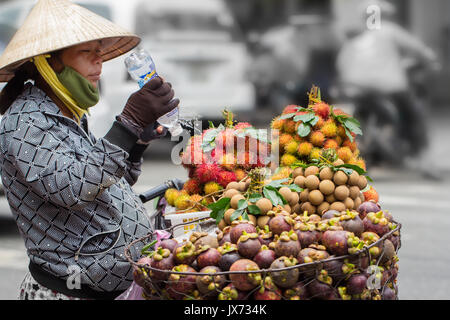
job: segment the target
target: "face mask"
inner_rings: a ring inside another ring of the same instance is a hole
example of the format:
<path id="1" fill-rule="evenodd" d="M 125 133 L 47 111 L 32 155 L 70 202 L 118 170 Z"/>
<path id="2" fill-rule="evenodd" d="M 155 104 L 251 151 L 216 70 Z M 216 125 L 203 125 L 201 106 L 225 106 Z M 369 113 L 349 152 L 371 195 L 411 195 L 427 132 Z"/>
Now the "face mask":
<path id="1" fill-rule="evenodd" d="M 56 73 L 58 79 L 65 88 L 69 91 L 73 98 L 81 109 L 86 110 L 98 103 L 99 99 L 99 93 L 98 89 L 93 86 L 90 81 L 89 81 L 71 67 L 65 66 L 61 73 Z"/>

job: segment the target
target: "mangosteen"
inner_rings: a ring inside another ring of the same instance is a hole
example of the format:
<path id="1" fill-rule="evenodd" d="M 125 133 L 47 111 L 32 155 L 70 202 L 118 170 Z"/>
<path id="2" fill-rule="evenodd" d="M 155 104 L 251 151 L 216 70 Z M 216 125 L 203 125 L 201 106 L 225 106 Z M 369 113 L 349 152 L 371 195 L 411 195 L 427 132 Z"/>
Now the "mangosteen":
<path id="1" fill-rule="evenodd" d="M 317 278 L 312 281 L 307 286 L 309 296 L 311 299 L 328 300 L 334 300 L 338 299 L 338 295 L 336 291 L 332 286 L 332 278 L 328 274 L 326 270 L 321 270 L 321 271 Z"/>
<path id="2" fill-rule="evenodd" d="M 230 236 L 231 226 L 228 226 L 223 229 L 223 230 L 218 232 L 217 237 L 218 242 L 219 240 L 219 244 L 220 246 L 222 245 L 226 242 L 231 242 Z"/>
<path id="3" fill-rule="evenodd" d="M 347 210 L 347 212 L 339 217 L 340 219 L 340 223 L 344 230 L 354 233 L 355 235 L 359 237 L 364 231 L 364 225 L 362 221 L 359 216 L 359 212 Z"/>
<path id="4" fill-rule="evenodd" d="M 342 300 L 351 300 L 352 298 L 352 297 L 349 293 L 348 295 L 347 288 L 345 287 L 338 287 L 338 292 L 339 296 L 341 299 Z"/>
<path id="5" fill-rule="evenodd" d="M 235 287 L 232 283 L 231 283 L 224 287 L 218 296 L 218 300 L 246 300 L 248 293 L 246 292 L 241 291 Z"/>
<path id="6" fill-rule="evenodd" d="M 343 272 L 344 262 L 342 259 L 335 259 L 323 263 L 323 269 L 325 269 L 332 278 L 334 283 L 338 284 L 347 277 L 347 274 Z M 328 258 L 335 258 L 335 256 L 331 256 Z"/>
<path id="7" fill-rule="evenodd" d="M 196 253 L 197 251 L 193 243 L 189 241 L 185 241 L 185 242 L 180 243 L 175 247 L 173 252 L 174 260 L 176 264 L 183 264 L 190 265 L 195 261 L 196 257 Z"/>
<path id="8" fill-rule="evenodd" d="M 217 266 L 222 256 L 218 250 L 214 248 L 210 248 L 209 245 L 205 245 L 197 251 L 198 256 L 197 257 L 197 266 L 200 270 L 201 269 L 207 266 Z"/>
<path id="9" fill-rule="evenodd" d="M 306 286 L 301 282 L 297 282 L 297 283 L 292 286 L 292 287 L 285 290 L 284 295 L 285 298 L 291 300 L 307 300 L 308 298 L 308 292 Z"/>
<path id="10" fill-rule="evenodd" d="M 152 268 L 160 270 L 171 270 L 175 265 L 174 258 L 170 251 L 161 247 L 159 247 L 153 255 L 151 264 L 150 265 Z M 169 277 L 169 273 L 154 270 L 150 270 L 150 277 L 155 280 L 165 280 Z"/>
<path id="11" fill-rule="evenodd" d="M 363 220 L 365 231 L 369 231 L 374 232 L 380 236 L 380 237 L 390 231 L 389 222 L 387 218 L 384 215 L 383 211 L 378 211 L 380 212 L 369 212 Z"/>
<path id="12" fill-rule="evenodd" d="M 320 245 L 310 245 L 310 247 L 301 250 L 298 255 L 297 259 L 298 259 L 299 264 L 304 264 L 329 259 L 329 254 L 324 246 Z M 315 275 L 317 269 L 323 268 L 321 267 L 323 266 L 315 264 L 315 265 L 304 266 L 300 268 L 303 274 L 304 272 L 305 277 L 310 277 Z"/>
<path id="13" fill-rule="evenodd" d="M 282 298 L 282 292 L 273 282 L 272 278 L 268 275 L 264 280 L 263 284 L 261 286 L 253 295 L 253 299 L 256 300 L 281 300 Z"/>
<path id="14" fill-rule="evenodd" d="M 273 262 L 276 258 L 276 254 L 274 250 L 269 249 L 267 246 L 263 245 L 261 248 L 261 250 L 257 253 L 253 259 L 254 262 L 256 262 L 260 269 L 268 269 Z"/>
<path id="15" fill-rule="evenodd" d="M 299 272 L 298 268 L 294 268 L 290 269 L 270 272 L 270 276 L 272 277 L 274 283 L 278 286 L 282 288 L 288 288 L 294 285 L 298 281 L 299 277 Z M 298 262 L 297 258 L 283 256 L 278 258 L 271 264 L 270 269 L 272 270 L 279 269 L 283 269 L 289 267 L 295 266 Z"/>
<path id="16" fill-rule="evenodd" d="M 321 219 L 324 220 L 339 217 L 342 213 L 336 210 L 328 210 L 322 215 Z"/>
<path id="17" fill-rule="evenodd" d="M 316 230 L 316 225 L 312 223 L 305 223 L 299 222 L 295 224 L 294 229 L 295 230 L 298 237 L 298 239 L 302 248 L 306 248 L 310 245 L 316 243 L 320 241 L 321 233 Z"/>
<path id="18" fill-rule="evenodd" d="M 366 275 L 359 273 L 361 274 L 354 274 L 348 279 L 346 284 L 347 292 L 348 294 L 353 295 L 358 295 L 362 293 L 367 286 L 367 279 Z"/>
<path id="19" fill-rule="evenodd" d="M 362 219 L 364 219 L 368 213 L 373 212 L 378 212 L 382 209 L 381 208 L 375 201 L 371 200 L 369 201 L 363 202 L 357 209 L 358 213 L 359 212 L 361 220 Z"/>
<path id="20" fill-rule="evenodd" d="M 196 248 L 197 249 L 204 246 L 208 246 L 211 248 L 218 248 L 219 244 L 216 236 L 211 235 L 206 232 L 193 232 L 188 240 L 193 243 Z"/>
<path id="21" fill-rule="evenodd" d="M 225 275 L 221 275 L 215 274 L 222 271 L 216 266 L 206 266 L 200 270 L 199 274 L 196 279 L 196 284 L 199 291 L 203 296 L 205 298 L 210 298 L 215 297 L 219 294 L 221 290 L 226 284 L 226 279 Z M 204 273 L 206 275 L 200 275 Z"/>
<path id="22" fill-rule="evenodd" d="M 261 243 L 258 239 L 258 235 L 257 233 L 253 233 L 247 234 L 244 230 L 243 233 L 240 237 L 237 243 L 237 245 L 238 251 L 241 256 L 245 258 L 252 259 L 259 251 L 261 247 Z"/>
<path id="23" fill-rule="evenodd" d="M 397 300 L 397 294 L 395 288 L 394 289 L 388 286 L 386 286 L 382 289 L 381 296 L 382 300 Z"/>
<path id="24" fill-rule="evenodd" d="M 146 286 L 145 281 L 147 274 L 145 268 L 141 268 L 133 265 L 133 278 L 136 283 L 143 288 Z M 136 263 L 140 266 L 151 266 L 152 260 L 151 258 L 147 257 L 141 257 Z"/>
<path id="25" fill-rule="evenodd" d="M 229 271 L 234 272 L 241 272 L 239 273 L 230 273 L 229 277 L 233 284 L 236 288 L 242 291 L 249 291 L 260 285 L 261 281 L 262 281 L 261 274 L 257 272 L 253 272 L 260 270 L 257 264 L 251 260 L 247 259 L 240 259 L 232 264 Z"/>
<path id="26" fill-rule="evenodd" d="M 296 257 L 301 249 L 300 241 L 298 241 L 298 237 L 294 230 L 290 230 L 289 232 L 285 231 L 281 233 L 277 241 L 276 241 L 274 250 L 277 256 L 278 257 L 285 256 L 289 257 L 291 256 Z"/>
<path id="27" fill-rule="evenodd" d="M 159 246 L 165 249 L 167 249 L 171 252 L 173 252 L 174 249 L 178 243 L 178 241 L 177 240 L 172 238 L 173 239 L 166 239 L 162 240 Z"/>
<path id="28" fill-rule="evenodd" d="M 172 268 L 172 272 L 168 278 L 168 282 L 166 286 L 166 291 L 170 298 L 176 300 L 180 300 L 187 296 L 192 294 L 196 288 L 196 271 L 191 267 L 185 264 L 181 264 Z"/>
<path id="29" fill-rule="evenodd" d="M 269 228 L 274 234 L 279 235 L 284 231 L 289 231 L 293 228 L 294 220 L 289 217 L 290 216 L 281 215 L 277 215 L 270 220 L 269 224 Z"/>
<path id="30" fill-rule="evenodd" d="M 268 225 L 265 225 L 264 228 L 260 228 L 258 231 L 258 240 L 260 241 L 261 245 L 264 245 L 268 246 L 273 240 L 273 234 L 270 230 Z"/>
<path id="31" fill-rule="evenodd" d="M 365 243 L 362 241 L 351 232 L 341 230 L 335 231 L 329 230 L 323 233 L 322 240 L 322 244 L 333 254 L 338 256 L 350 254 L 354 254 L 362 249 Z"/>
<path id="32" fill-rule="evenodd" d="M 395 248 L 393 244 L 390 240 L 387 239 L 383 242 L 383 246 L 381 254 L 381 263 L 384 264 L 388 262 L 389 261 L 393 260 L 396 255 L 396 253 Z"/>
<path id="33" fill-rule="evenodd" d="M 228 271 L 231 265 L 236 261 L 242 258 L 239 254 L 237 250 L 237 245 L 229 242 L 225 242 L 223 245 L 218 248 L 219 253 L 220 251 L 221 257 L 218 264 L 219 268 L 224 271 Z"/>
<path id="34" fill-rule="evenodd" d="M 238 219 L 240 220 L 234 220 L 232 224 L 232 227 L 230 233 L 230 239 L 232 243 L 237 244 L 238 241 L 243 232 L 246 232 L 247 234 L 256 233 L 257 231 L 253 223 L 246 220 Z"/>

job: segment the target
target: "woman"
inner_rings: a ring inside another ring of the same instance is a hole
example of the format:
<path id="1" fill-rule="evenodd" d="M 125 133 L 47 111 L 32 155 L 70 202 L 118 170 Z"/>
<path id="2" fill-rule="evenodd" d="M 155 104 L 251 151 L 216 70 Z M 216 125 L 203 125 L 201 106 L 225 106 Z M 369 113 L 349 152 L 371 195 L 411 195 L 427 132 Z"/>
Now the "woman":
<path id="1" fill-rule="evenodd" d="M 66 0 L 39 0 L 22 27 L 13 38 L 0 59 L 0 80 L 9 82 L 0 94 L 0 106 L 3 116 L 0 124 L 1 174 L 8 201 L 30 258 L 29 273 L 22 283 L 20 299 L 113 299 L 125 290 L 132 282 L 132 269 L 123 254 L 126 244 L 151 232 L 151 226 L 143 204 L 131 188 L 139 176 L 143 153 L 150 140 L 165 134 L 156 124 L 156 119 L 175 108 L 178 103 L 170 84 L 156 77 L 129 98 L 123 110 L 105 137 L 97 139 L 89 132 L 85 113 L 98 102 L 98 87 L 103 62 L 118 56 L 134 48 L 140 39 L 108 21 Z M 137 257 L 140 247 L 132 253 Z"/>

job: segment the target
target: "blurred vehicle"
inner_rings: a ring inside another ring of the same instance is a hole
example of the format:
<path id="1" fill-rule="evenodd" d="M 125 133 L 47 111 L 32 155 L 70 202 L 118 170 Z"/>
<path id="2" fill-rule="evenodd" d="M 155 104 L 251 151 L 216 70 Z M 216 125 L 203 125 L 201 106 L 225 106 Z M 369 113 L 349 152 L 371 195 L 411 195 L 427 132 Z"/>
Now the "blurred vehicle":
<path id="1" fill-rule="evenodd" d="M 195 115 L 211 120 L 221 118 L 221 111 L 226 107 L 235 112 L 247 112 L 253 110 L 255 103 L 255 91 L 253 85 L 245 77 L 250 58 L 241 33 L 224 0 L 154 0 L 150 1 L 136 0 L 119 1 L 99 0 L 74 0 L 74 2 L 120 25 L 126 29 L 142 37 L 140 46 L 148 50 L 155 62 L 158 73 L 172 83 L 181 102 L 180 107 L 180 116 L 190 118 Z M 120 57 L 104 64 L 100 86 L 102 105 L 91 109 L 91 130 L 98 136 L 104 134 L 109 128 L 116 114 L 120 113 L 130 94 L 138 89 L 137 84 L 130 77 L 124 65 L 124 57 Z M 6 23 L 15 28 L 21 25 L 36 1 L 28 0 L 17 0 L 0 5 L 0 23 Z"/>

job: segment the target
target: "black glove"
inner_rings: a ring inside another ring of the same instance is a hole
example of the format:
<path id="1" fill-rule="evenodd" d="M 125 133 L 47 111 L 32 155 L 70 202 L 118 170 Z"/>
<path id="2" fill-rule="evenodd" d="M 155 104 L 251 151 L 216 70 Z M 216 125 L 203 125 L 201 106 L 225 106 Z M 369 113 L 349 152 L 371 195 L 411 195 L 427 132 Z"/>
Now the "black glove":
<path id="1" fill-rule="evenodd" d="M 138 141 L 138 143 L 149 143 L 150 141 L 164 137 L 167 135 L 168 130 L 166 127 L 162 126 L 156 122 L 145 127 Z M 159 133 L 158 127 L 159 127 L 163 128 L 162 129 Z"/>
<path id="2" fill-rule="evenodd" d="M 165 82 L 159 77 L 155 77 L 141 88 L 141 89 L 130 96 L 122 112 L 118 118 L 120 120 L 125 119 L 124 123 L 133 123 L 137 129 L 141 129 L 142 130 L 152 123 L 155 123 L 158 118 L 176 108 L 180 102 L 179 99 L 174 99 L 174 91 L 170 83 Z"/>

